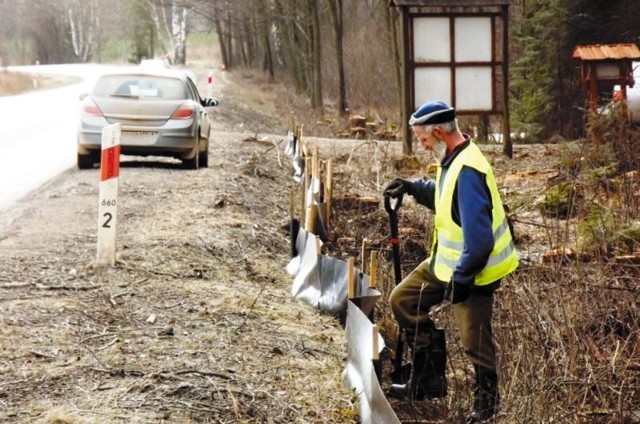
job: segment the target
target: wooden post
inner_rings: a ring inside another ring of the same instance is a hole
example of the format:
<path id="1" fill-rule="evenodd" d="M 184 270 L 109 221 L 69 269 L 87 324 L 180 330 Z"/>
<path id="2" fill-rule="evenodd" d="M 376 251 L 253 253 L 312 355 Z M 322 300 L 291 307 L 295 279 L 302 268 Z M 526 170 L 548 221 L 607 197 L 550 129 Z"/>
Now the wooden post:
<path id="1" fill-rule="evenodd" d="M 513 154 L 513 149 L 511 137 L 511 132 L 509 106 L 509 44 L 508 40 L 509 32 L 509 19 L 508 6 L 502 6 L 502 16 L 503 32 L 502 36 L 503 40 L 502 51 L 503 49 L 502 60 L 502 96 L 503 100 L 502 107 L 502 130 L 503 152 L 507 157 L 512 158 Z"/>
<path id="2" fill-rule="evenodd" d="M 368 238 L 364 238 L 362 242 L 361 251 L 361 260 L 362 272 L 366 272 L 366 251 L 368 242 Z"/>
<path id="3" fill-rule="evenodd" d="M 348 299 L 354 299 L 356 295 L 355 279 L 355 275 L 354 258 L 350 257 L 348 260 L 348 274 L 347 278 L 348 292 Z"/>
<path id="4" fill-rule="evenodd" d="M 301 197 L 301 219 L 304 224 L 304 228 L 308 231 L 310 231 L 309 226 L 307 212 L 308 205 L 307 204 L 307 200 L 308 190 L 310 182 L 310 172 L 311 158 L 305 157 L 305 165 Z"/>
<path id="5" fill-rule="evenodd" d="M 315 184 L 312 191 L 314 195 L 319 195 L 320 173 L 320 169 L 319 154 L 318 147 L 319 146 L 315 145 L 312 155 L 312 179 Z"/>
<path id="6" fill-rule="evenodd" d="M 370 260 L 369 283 L 369 287 L 373 289 L 377 288 L 377 283 L 378 261 L 378 251 L 371 251 L 370 256 Z"/>
<path id="7" fill-rule="evenodd" d="M 379 330 L 376 324 L 373 324 L 372 327 L 372 359 L 374 360 L 378 360 L 379 358 Z"/>
<path id="8" fill-rule="evenodd" d="M 305 181 L 307 182 L 305 185 L 305 198 L 309 193 L 311 194 L 310 198 L 306 200 L 306 208 L 305 227 L 308 232 L 313 232 L 316 218 L 316 208 L 314 202 L 315 192 L 314 183 L 316 180 L 314 176 L 314 158 L 312 157 L 306 159 L 305 172 Z M 309 170 L 307 169 L 312 168 Z"/>

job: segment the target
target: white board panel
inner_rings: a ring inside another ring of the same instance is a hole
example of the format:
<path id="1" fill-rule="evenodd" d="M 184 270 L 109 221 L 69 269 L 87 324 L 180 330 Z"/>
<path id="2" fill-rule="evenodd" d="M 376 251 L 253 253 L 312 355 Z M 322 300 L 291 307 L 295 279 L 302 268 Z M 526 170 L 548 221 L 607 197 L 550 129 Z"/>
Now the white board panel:
<path id="1" fill-rule="evenodd" d="M 430 67 L 428 68 L 416 68 L 414 72 L 415 90 L 415 104 L 416 108 L 428 101 L 435 100 L 441 100 L 451 105 L 451 84 L 452 78 L 451 73 L 451 69 L 447 67 Z"/>
<path id="2" fill-rule="evenodd" d="M 460 67 L 456 69 L 456 108 L 458 111 L 471 110 L 484 110 L 488 111 L 492 110 L 493 98 L 491 66 L 479 66 L 477 67 Z"/>
<path id="3" fill-rule="evenodd" d="M 451 61 L 450 36 L 450 22 L 449 18 L 443 17 L 418 17 L 413 19 L 413 25 L 414 35 L 413 42 L 414 60 L 417 63 L 432 62 L 447 62 Z"/>
<path id="4" fill-rule="evenodd" d="M 490 62 L 492 58 L 492 38 L 491 17 L 459 17 L 454 19 L 455 39 L 455 44 L 454 48 L 455 54 L 455 60 L 457 63 L 464 62 Z"/>

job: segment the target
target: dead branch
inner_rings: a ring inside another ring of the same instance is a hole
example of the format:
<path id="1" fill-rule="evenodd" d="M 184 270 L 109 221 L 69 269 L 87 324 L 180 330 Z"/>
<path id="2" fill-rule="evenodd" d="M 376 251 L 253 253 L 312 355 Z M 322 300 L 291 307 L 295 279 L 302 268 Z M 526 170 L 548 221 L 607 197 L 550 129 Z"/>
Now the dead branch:
<path id="1" fill-rule="evenodd" d="M 14 283 L 4 284 L 0 285 L 0 289 L 12 289 L 28 287 L 33 285 L 33 283 L 29 282 L 25 283 Z"/>
<path id="2" fill-rule="evenodd" d="M 79 286 L 57 285 L 48 285 L 36 283 L 34 285 L 36 289 L 43 290 L 65 290 L 82 291 L 86 291 L 100 288 L 102 287 L 98 285 L 92 286 Z"/>
<path id="3" fill-rule="evenodd" d="M 353 147 L 350 151 L 348 159 L 346 162 L 346 165 L 349 165 L 355 151 L 364 146 L 372 144 L 377 144 L 378 142 L 374 140 L 372 141 L 370 141 L 364 142 L 358 145 Z"/>

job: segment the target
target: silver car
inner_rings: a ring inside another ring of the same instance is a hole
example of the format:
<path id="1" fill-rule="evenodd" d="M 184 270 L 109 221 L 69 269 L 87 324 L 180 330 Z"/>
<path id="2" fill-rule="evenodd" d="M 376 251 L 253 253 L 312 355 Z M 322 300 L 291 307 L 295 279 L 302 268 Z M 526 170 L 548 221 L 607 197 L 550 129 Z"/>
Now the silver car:
<path id="1" fill-rule="evenodd" d="M 82 104 L 77 147 L 77 165 L 79 169 L 88 169 L 100 162 L 102 128 L 108 124 L 121 123 L 121 153 L 126 155 L 149 156 L 168 156 L 180 159 L 185 168 L 194 169 L 208 166 L 208 155 L 210 124 L 207 108 L 218 104 L 216 99 L 208 98 L 202 99 L 192 79 L 184 71 L 167 69 L 147 70 L 137 68 L 121 73 L 106 74 L 99 78 L 91 93 L 81 95 Z"/>

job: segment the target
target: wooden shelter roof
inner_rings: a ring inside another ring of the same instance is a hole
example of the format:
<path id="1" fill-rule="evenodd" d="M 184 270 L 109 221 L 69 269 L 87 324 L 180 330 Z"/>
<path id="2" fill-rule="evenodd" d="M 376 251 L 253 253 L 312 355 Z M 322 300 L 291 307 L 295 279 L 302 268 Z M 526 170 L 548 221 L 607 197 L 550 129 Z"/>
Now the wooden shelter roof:
<path id="1" fill-rule="evenodd" d="M 640 59 L 640 50 L 636 44 L 630 43 L 622 43 L 620 44 L 606 44 L 580 45 L 576 46 L 572 54 L 572 58 L 584 61 L 623 60 L 636 60 Z"/>

